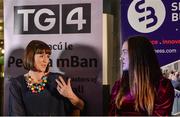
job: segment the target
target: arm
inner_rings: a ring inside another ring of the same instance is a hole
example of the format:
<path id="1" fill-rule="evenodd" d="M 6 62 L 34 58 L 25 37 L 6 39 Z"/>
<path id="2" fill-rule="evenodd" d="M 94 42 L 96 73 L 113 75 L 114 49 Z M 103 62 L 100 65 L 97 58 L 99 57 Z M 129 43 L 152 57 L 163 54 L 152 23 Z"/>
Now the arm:
<path id="1" fill-rule="evenodd" d="M 165 79 L 163 80 L 165 81 L 161 81 L 160 86 L 158 93 L 158 97 L 156 101 L 153 113 L 153 115 L 164 116 L 171 115 L 172 107 L 173 107 L 174 97 L 174 89 L 170 81 L 171 80 Z"/>
<path id="2" fill-rule="evenodd" d="M 11 79 L 9 86 L 9 113 L 7 114 L 15 116 L 16 114 L 16 116 L 19 115 L 25 115 L 25 110 L 24 105 L 22 100 L 21 89 L 20 91 L 20 86 L 19 82 L 15 82 L 17 81 L 13 79 Z"/>
<path id="3" fill-rule="evenodd" d="M 61 76 L 59 76 L 59 80 L 56 79 L 57 85 L 58 83 L 57 88 L 58 92 L 63 96 L 69 99 L 70 101 L 77 109 L 82 110 L 83 110 L 84 106 L 84 104 L 83 100 L 78 97 L 73 91 L 71 85 L 70 79 L 68 79 L 67 85 Z"/>

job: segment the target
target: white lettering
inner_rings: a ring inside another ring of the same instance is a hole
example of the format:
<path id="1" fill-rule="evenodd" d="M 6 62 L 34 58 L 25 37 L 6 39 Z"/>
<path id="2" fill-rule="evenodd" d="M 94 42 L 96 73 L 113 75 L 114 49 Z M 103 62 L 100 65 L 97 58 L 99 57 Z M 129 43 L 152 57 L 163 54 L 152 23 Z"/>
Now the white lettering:
<path id="1" fill-rule="evenodd" d="M 35 11 L 35 9 L 26 9 L 24 10 L 18 10 L 17 12 L 18 14 L 22 14 L 23 16 L 23 31 L 28 31 L 28 16 L 29 14 L 33 14 Z"/>
<path id="2" fill-rule="evenodd" d="M 171 4 L 172 8 L 171 10 L 174 11 L 178 10 L 177 2 L 174 2 Z"/>
<path id="3" fill-rule="evenodd" d="M 179 15 L 180 17 L 180 12 L 178 16 L 178 13 L 172 13 L 172 21 L 174 22 L 179 20 L 180 19 Z"/>
<path id="4" fill-rule="evenodd" d="M 49 25 L 45 26 L 41 25 L 39 19 L 41 15 L 45 13 L 49 15 L 55 15 L 51 10 L 47 9 L 46 10 L 45 8 L 40 10 L 35 14 L 34 21 L 34 22 L 37 28 L 43 31 L 47 31 L 51 29 L 52 29 L 55 24 L 56 20 L 55 18 L 47 18 L 43 21 L 49 23 Z"/>
<path id="5" fill-rule="evenodd" d="M 77 24 L 78 26 L 78 30 L 82 30 L 83 28 L 83 24 L 86 24 L 86 20 L 83 19 L 83 8 L 81 7 L 80 7 L 73 9 L 68 15 L 66 21 L 67 24 Z M 73 19 L 72 17 L 74 17 L 72 16 L 76 14 L 76 12 L 78 16 L 77 19 Z"/>

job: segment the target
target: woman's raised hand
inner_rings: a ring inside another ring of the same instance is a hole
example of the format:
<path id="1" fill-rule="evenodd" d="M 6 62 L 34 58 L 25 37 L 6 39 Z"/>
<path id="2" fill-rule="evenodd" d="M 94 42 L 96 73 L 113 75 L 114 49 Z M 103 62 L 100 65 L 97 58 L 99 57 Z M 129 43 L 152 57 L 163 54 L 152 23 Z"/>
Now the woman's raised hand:
<path id="1" fill-rule="evenodd" d="M 71 79 L 68 79 L 67 85 L 66 83 L 60 75 L 58 79 L 56 79 L 57 85 L 57 89 L 60 94 L 65 97 L 70 98 L 73 96 L 74 96 L 74 92 L 72 90 L 71 83 Z"/>

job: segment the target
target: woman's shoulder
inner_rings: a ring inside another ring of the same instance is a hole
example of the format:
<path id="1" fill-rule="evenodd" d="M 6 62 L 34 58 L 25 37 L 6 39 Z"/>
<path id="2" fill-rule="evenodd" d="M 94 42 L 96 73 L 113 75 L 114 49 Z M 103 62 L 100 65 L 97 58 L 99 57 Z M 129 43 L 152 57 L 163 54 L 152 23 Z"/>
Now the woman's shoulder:
<path id="1" fill-rule="evenodd" d="M 115 86 L 119 87 L 121 83 L 121 79 L 120 78 L 116 80 L 113 86 L 113 87 L 117 87 Z"/>
<path id="2" fill-rule="evenodd" d="M 22 75 L 20 75 L 16 77 L 12 78 L 9 79 L 10 84 L 11 83 L 16 82 L 17 83 L 18 82 L 22 82 L 24 79 L 24 74 Z"/>
<path id="3" fill-rule="evenodd" d="M 49 72 L 48 75 L 49 77 L 60 76 L 65 76 L 63 74 L 56 72 Z"/>
<path id="4" fill-rule="evenodd" d="M 56 72 L 49 72 L 47 76 L 48 76 L 49 79 L 54 80 L 59 77 L 59 76 L 64 77 L 64 75 L 60 73 Z"/>
<path id="5" fill-rule="evenodd" d="M 160 94 L 173 93 L 174 92 L 174 88 L 170 80 L 164 77 L 163 76 L 160 80 L 159 92 Z"/>
<path id="6" fill-rule="evenodd" d="M 9 84 L 10 88 L 21 88 L 25 86 L 25 81 L 24 77 L 25 79 L 24 75 L 25 74 L 21 75 L 20 75 L 16 77 L 12 78 L 9 79 Z"/>
<path id="7" fill-rule="evenodd" d="M 66 82 L 67 77 L 64 75 L 60 73 L 56 72 L 49 72 L 48 75 L 47 75 L 49 80 L 51 81 L 56 79 L 60 77 L 61 76 Z"/>
<path id="8" fill-rule="evenodd" d="M 119 89 L 119 88 L 121 84 L 121 78 L 118 78 L 114 83 L 112 91 L 113 90 Z"/>
<path id="9" fill-rule="evenodd" d="M 165 77 L 161 77 L 160 82 L 160 86 L 165 87 L 172 86 L 171 80 L 169 80 L 169 79 Z"/>
<path id="10" fill-rule="evenodd" d="M 119 79 L 117 79 L 114 84 L 112 88 L 111 93 L 116 95 L 120 87 L 121 80 Z"/>

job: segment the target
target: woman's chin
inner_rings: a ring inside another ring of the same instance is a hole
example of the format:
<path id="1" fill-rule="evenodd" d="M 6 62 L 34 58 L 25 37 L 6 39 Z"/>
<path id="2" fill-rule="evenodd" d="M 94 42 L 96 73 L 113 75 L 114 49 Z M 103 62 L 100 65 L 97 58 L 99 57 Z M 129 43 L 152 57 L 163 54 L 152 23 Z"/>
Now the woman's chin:
<path id="1" fill-rule="evenodd" d="M 123 68 L 122 67 L 123 71 L 128 71 L 128 69 L 127 68 Z"/>

